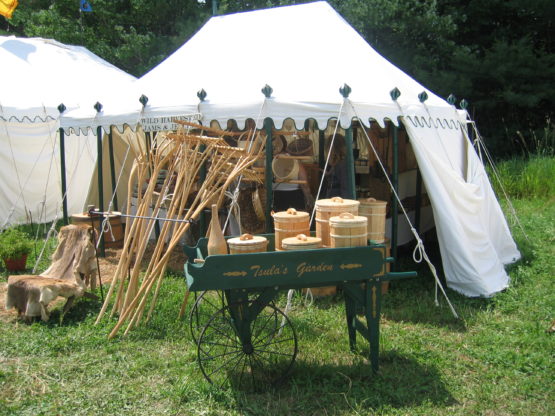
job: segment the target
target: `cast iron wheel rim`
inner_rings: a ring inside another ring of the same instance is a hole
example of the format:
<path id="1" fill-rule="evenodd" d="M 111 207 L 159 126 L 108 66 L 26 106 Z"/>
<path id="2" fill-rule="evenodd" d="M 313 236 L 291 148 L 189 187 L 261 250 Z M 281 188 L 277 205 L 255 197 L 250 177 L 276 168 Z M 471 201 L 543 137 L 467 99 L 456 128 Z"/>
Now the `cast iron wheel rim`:
<path id="1" fill-rule="evenodd" d="M 226 302 L 224 292 L 218 290 L 216 291 L 201 291 L 194 303 L 189 314 L 189 330 L 193 341 L 196 345 L 198 343 L 198 339 L 204 327 L 210 319 L 217 311 L 224 312 Z M 258 294 L 255 292 L 248 293 L 249 301 L 254 301 Z"/>
<path id="2" fill-rule="evenodd" d="M 268 304 L 250 324 L 251 332 L 251 345 L 243 345 L 238 336 L 230 315 L 230 307 L 226 306 L 213 315 L 201 332 L 197 345 L 197 359 L 202 373 L 207 381 L 219 388 L 231 388 L 248 391 L 263 391 L 279 386 L 289 374 L 294 363 L 298 350 L 297 336 L 289 318 L 279 309 L 272 304 Z M 243 302 L 250 306 L 253 302 Z"/>
<path id="3" fill-rule="evenodd" d="M 206 324 L 214 314 L 217 311 L 224 311 L 225 302 L 223 293 L 219 291 L 202 291 L 194 303 L 189 315 L 189 327 L 192 339 L 195 344 L 197 344 L 199 335 Z"/>

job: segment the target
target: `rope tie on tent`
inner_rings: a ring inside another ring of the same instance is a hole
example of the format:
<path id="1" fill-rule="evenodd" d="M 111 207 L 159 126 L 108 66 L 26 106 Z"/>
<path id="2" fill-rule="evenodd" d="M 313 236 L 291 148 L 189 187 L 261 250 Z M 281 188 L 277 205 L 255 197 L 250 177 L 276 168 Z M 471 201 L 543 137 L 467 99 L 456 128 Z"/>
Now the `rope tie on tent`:
<path id="1" fill-rule="evenodd" d="M 483 149 L 487 159 L 491 167 L 495 177 L 500 186 L 502 192 L 507 202 L 511 212 L 518 226 L 521 230 L 524 236 L 528 242 L 531 242 L 521 223 L 516 212 L 516 210 L 511 202 L 503 184 L 502 181 L 492 157 L 483 140 L 480 134 L 474 121 L 470 120 L 470 123 L 476 136 L 476 140 L 475 141 L 478 145 L 478 149 Z M 470 141 L 466 128 L 465 129 L 461 122 L 461 129 L 466 138 Z M 480 158 L 483 164 L 481 153 L 479 151 Z"/>
<path id="2" fill-rule="evenodd" d="M 415 263 L 421 263 L 423 259 L 423 242 L 419 235 L 414 227 L 411 227 L 411 231 L 415 237 L 417 242 L 417 243 L 413 251 L 413 259 Z"/>
<path id="3" fill-rule="evenodd" d="M 424 259 L 433 275 L 435 283 L 435 302 L 436 306 L 439 306 L 438 297 L 438 286 L 441 291 L 448 304 L 449 307 L 454 317 L 458 319 L 458 315 L 450 301 L 440 281 L 435 267 L 432 263 L 427 254 L 423 243 L 418 233 L 412 224 L 404 206 L 403 205 L 399 196 L 395 189 L 379 156 L 366 130 L 367 129 L 362 129 L 369 144 L 372 149 L 383 172 L 385 177 L 389 184 L 392 192 L 398 203 L 404 215 L 406 220 L 410 226 L 412 232 L 415 237 L 417 244 L 413 253 L 413 257 L 416 261 L 418 255 L 420 258 L 420 262 Z M 356 109 L 349 100 L 351 107 L 359 122 L 362 124 L 362 122 L 356 111 Z M 402 110 L 399 105 L 400 110 L 402 114 Z"/>

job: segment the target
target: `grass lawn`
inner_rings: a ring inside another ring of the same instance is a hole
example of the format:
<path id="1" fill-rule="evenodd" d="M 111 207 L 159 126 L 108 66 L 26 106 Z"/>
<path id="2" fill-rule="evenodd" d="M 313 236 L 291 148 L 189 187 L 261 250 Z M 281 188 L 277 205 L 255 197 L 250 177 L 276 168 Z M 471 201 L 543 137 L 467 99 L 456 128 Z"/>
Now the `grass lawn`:
<path id="1" fill-rule="evenodd" d="M 312 306 L 304 305 L 302 299 L 297 298 L 290 316 L 297 332 L 299 351 L 291 378 L 284 386 L 274 391 L 259 394 L 217 390 L 206 383 L 196 363 L 196 346 L 192 343 L 186 320 L 178 321 L 177 316 L 185 287 L 182 276 L 170 276 L 163 287 L 163 297 L 151 322 L 113 340 L 105 338 L 116 321 L 107 319 L 94 326 L 100 303 L 86 299 L 81 299 L 59 324 L 56 310 L 49 322 L 28 324 L 11 320 L 0 320 L 0 415 L 337 415 L 555 415 L 555 334 L 547 331 L 555 317 L 555 199 L 552 195 L 539 199 L 522 199 L 513 201 L 528 238 L 515 226 L 511 226 L 524 259 L 509 268 L 512 283 L 507 290 L 491 299 L 469 299 L 448 290 L 448 294 L 461 319 L 454 319 L 441 296 L 440 307 L 435 306 L 433 281 L 424 266 L 406 263 L 403 270 L 419 269 L 419 278 L 392 283 L 382 302 L 380 373 L 373 376 L 367 359 L 368 346 L 360 340 L 358 354 L 349 351 L 342 298 L 317 300 Z M 5 283 L 5 272 L 0 282 Z"/>

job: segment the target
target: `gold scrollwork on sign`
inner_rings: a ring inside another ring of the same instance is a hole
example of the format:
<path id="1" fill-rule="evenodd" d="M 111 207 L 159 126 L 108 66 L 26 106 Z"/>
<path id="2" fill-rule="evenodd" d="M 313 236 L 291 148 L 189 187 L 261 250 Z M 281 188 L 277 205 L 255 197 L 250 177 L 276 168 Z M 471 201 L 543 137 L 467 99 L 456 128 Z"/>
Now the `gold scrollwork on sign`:
<path id="1" fill-rule="evenodd" d="M 232 277 L 239 276 L 245 276 L 248 274 L 244 271 L 234 271 L 230 272 L 226 272 L 222 274 L 225 276 L 234 276 Z"/>
<path id="2" fill-rule="evenodd" d="M 346 269 L 348 270 L 355 269 L 363 267 L 362 264 L 341 264 L 340 267 L 342 269 Z"/>

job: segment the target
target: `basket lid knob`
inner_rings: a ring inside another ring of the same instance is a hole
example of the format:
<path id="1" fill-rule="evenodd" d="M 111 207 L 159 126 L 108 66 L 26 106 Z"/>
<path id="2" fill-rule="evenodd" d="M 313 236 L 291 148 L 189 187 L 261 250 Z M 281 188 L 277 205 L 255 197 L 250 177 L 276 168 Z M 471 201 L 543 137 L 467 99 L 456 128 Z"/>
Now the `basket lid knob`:
<path id="1" fill-rule="evenodd" d="M 307 236 L 304 234 L 299 234 L 295 237 L 299 240 L 302 241 L 307 241 Z"/>
<path id="2" fill-rule="evenodd" d="M 246 234 L 242 234 L 239 239 L 242 241 L 248 240 L 252 240 L 253 239 L 253 235 L 248 233 L 244 233 Z"/>

